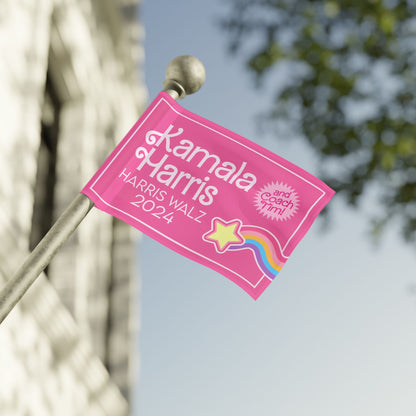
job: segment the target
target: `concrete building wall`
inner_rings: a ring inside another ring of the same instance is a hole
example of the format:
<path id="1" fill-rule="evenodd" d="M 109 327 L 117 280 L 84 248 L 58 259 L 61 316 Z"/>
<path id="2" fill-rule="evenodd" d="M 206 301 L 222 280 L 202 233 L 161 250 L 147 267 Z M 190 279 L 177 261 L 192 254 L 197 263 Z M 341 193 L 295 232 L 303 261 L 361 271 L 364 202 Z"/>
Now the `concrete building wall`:
<path id="1" fill-rule="evenodd" d="M 73 199 L 144 109 L 146 94 L 140 75 L 140 65 L 143 58 L 141 43 L 142 30 L 136 18 L 137 1 L 93 0 L 1 0 L 0 5 L 0 182 L 0 284 L 7 280 L 22 262 L 33 244 Z M 127 414 L 129 393 L 132 381 L 134 356 L 132 338 L 138 324 L 138 308 L 134 301 L 138 280 L 133 267 L 133 247 L 140 233 L 94 208 L 48 267 L 47 274 L 42 276 L 0 327 L 0 415 L 110 415 Z"/>

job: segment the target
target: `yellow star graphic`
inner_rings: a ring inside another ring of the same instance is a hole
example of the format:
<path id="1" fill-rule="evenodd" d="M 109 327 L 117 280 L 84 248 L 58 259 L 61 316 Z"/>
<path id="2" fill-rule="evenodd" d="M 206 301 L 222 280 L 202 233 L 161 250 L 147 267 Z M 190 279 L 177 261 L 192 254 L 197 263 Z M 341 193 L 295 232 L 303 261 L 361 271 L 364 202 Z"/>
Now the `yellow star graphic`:
<path id="1" fill-rule="evenodd" d="M 244 239 L 239 232 L 242 224 L 240 220 L 236 219 L 227 222 L 221 219 L 222 218 L 214 217 L 211 223 L 211 228 L 209 232 L 203 235 L 203 240 L 214 243 L 216 248 L 217 252 L 221 253 L 225 252 L 230 245 L 236 245 L 244 243 Z"/>

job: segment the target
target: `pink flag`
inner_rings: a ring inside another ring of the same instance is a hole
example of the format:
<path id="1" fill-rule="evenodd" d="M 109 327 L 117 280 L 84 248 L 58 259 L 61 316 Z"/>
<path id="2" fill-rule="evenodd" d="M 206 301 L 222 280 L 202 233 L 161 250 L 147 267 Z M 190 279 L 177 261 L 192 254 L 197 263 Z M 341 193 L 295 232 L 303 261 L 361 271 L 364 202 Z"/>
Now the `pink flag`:
<path id="1" fill-rule="evenodd" d="M 87 184 L 82 191 L 102 210 L 130 224 L 171 249 L 217 271 L 236 283 L 256 300 L 279 272 L 293 250 L 309 228 L 316 217 L 335 192 L 314 176 L 256 144 L 181 107 L 167 93 L 161 92 Z"/>

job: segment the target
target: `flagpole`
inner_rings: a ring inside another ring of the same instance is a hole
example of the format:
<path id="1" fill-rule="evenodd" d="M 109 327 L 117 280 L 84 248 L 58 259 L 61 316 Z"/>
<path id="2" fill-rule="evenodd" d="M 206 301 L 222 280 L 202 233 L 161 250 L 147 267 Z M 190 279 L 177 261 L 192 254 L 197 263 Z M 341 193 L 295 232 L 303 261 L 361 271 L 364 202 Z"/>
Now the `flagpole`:
<path id="1" fill-rule="evenodd" d="M 72 202 L 30 254 L 22 265 L 13 276 L 9 279 L 0 292 L 0 323 L 3 321 L 33 283 L 50 262 L 63 243 L 68 239 L 90 211 L 95 204 L 81 192 Z M 197 58 L 187 55 L 183 55 L 172 60 L 167 67 L 165 80 L 163 84 L 163 90 L 176 100 L 180 99 L 199 90 L 205 81 L 205 70 L 203 65 Z"/>

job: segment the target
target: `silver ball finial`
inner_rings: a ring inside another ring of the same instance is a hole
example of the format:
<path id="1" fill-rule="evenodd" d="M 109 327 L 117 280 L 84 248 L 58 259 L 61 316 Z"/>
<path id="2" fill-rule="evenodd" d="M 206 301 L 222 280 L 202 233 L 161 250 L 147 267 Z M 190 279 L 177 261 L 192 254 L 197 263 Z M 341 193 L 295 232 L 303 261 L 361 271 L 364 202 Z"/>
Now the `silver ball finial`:
<path id="1" fill-rule="evenodd" d="M 178 98 L 182 98 L 186 95 L 193 94 L 201 88 L 205 81 L 206 76 L 204 67 L 200 60 L 195 57 L 188 55 L 183 55 L 175 58 L 168 65 L 166 72 L 166 79 L 164 82 L 164 90 L 173 90 L 177 92 Z"/>

